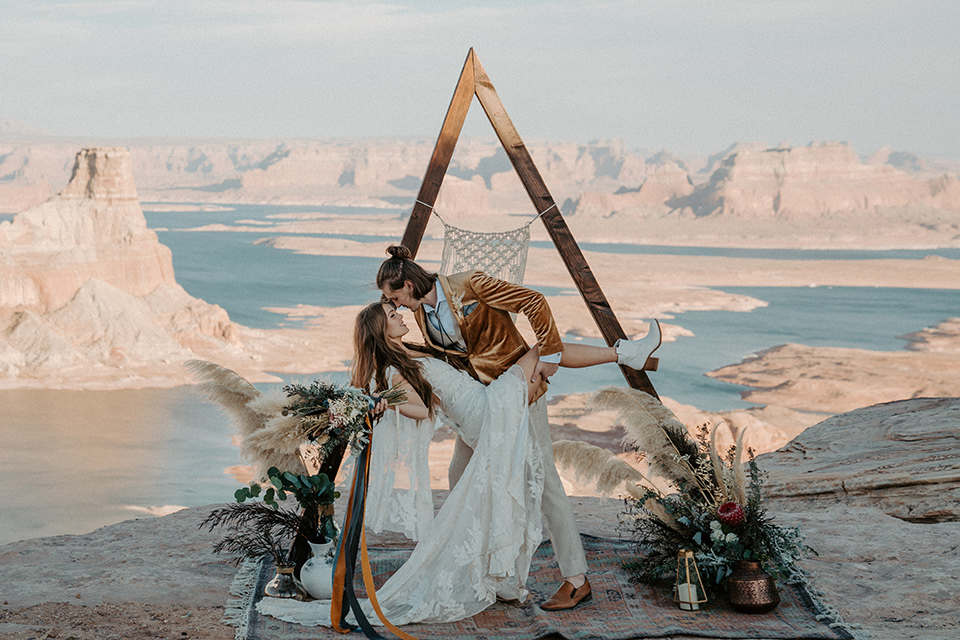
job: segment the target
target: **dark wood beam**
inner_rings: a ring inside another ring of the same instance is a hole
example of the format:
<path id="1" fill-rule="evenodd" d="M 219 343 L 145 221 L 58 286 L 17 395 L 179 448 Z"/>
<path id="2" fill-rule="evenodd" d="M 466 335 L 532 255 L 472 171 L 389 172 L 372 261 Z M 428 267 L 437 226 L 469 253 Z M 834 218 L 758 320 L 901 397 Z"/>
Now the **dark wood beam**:
<path id="1" fill-rule="evenodd" d="M 608 345 L 627 336 L 623 330 L 530 155 L 506 111 L 491 81 L 471 48 L 468 54 L 422 184 L 402 241 L 415 257 L 418 250 L 434 204 L 451 159 L 473 97 L 477 97 L 532 202 L 590 312 Z M 628 384 L 659 398 L 646 373 L 621 365 L 621 370 Z"/>
<path id="2" fill-rule="evenodd" d="M 417 253 L 434 205 L 454 151 L 474 94 L 474 83 L 475 53 L 470 48 L 446 115 L 432 155 L 401 243 L 409 249 L 414 257 Z"/>
<path id="3" fill-rule="evenodd" d="M 621 326 L 539 172 L 480 62 L 474 58 L 474 77 L 477 97 L 537 211 L 542 212 L 541 219 L 596 323 L 608 345 L 613 345 L 616 340 L 627 337 Z M 659 397 L 645 372 L 621 366 L 621 370 L 630 386 Z"/>

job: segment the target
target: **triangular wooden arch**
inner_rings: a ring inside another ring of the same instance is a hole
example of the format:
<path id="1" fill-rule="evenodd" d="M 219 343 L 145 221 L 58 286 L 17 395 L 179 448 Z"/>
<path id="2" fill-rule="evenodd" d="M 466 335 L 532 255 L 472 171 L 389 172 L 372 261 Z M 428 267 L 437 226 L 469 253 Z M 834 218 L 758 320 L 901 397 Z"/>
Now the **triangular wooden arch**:
<path id="1" fill-rule="evenodd" d="M 520 179 L 537 212 L 544 212 L 541 218 L 573 280 L 608 345 L 626 336 L 553 199 L 531 157 L 504 108 L 490 80 L 472 48 L 468 54 L 402 240 L 402 244 L 409 248 L 412 254 L 416 255 L 474 95 L 479 101 Z M 622 366 L 621 371 L 630 386 L 659 398 L 645 372 Z"/>

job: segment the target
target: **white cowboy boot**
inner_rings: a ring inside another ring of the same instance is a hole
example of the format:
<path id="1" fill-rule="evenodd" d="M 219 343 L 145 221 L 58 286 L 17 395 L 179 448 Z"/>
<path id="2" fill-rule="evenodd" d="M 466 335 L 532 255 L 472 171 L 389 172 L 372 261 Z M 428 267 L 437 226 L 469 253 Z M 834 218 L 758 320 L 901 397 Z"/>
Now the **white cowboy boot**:
<path id="1" fill-rule="evenodd" d="M 620 339 L 615 344 L 617 356 L 617 363 L 639 370 L 657 371 L 659 359 L 650 357 L 652 353 L 658 349 L 662 341 L 661 329 L 658 320 L 654 319 L 650 323 L 650 329 L 647 335 L 638 340 L 630 340 Z"/>

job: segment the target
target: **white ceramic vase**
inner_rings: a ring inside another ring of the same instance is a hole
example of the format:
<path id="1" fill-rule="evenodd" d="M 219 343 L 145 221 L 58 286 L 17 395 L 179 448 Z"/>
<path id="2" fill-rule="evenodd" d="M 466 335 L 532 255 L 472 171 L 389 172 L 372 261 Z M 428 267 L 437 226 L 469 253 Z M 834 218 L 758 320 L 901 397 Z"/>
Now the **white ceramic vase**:
<path id="1" fill-rule="evenodd" d="M 332 584 L 335 544 L 332 540 L 325 543 L 309 543 L 312 551 L 311 557 L 302 567 L 300 573 L 300 581 L 310 596 L 316 599 L 331 599 L 333 589 Z"/>

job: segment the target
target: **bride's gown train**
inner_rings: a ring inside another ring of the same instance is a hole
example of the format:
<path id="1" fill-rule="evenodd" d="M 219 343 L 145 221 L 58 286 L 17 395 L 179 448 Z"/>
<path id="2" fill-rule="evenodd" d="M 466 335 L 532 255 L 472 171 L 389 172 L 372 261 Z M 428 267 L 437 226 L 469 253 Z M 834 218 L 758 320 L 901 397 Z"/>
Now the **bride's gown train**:
<path id="1" fill-rule="evenodd" d="M 424 359 L 424 373 L 440 400 L 442 416 L 475 451 L 470 463 L 408 559 L 376 593 L 385 617 L 394 624 L 451 622 L 475 615 L 496 601 L 496 597 L 524 600 L 527 595 L 525 586 L 532 557 L 541 540 L 541 502 L 544 462 L 530 432 L 526 379 L 521 367 L 515 366 L 486 386 L 439 360 Z M 330 625 L 330 601 L 300 602 L 264 597 L 258 606 L 261 613 L 305 625 Z M 380 623 L 368 602 L 363 608 L 374 625 Z M 371 477 L 378 472 L 371 467 Z"/>

